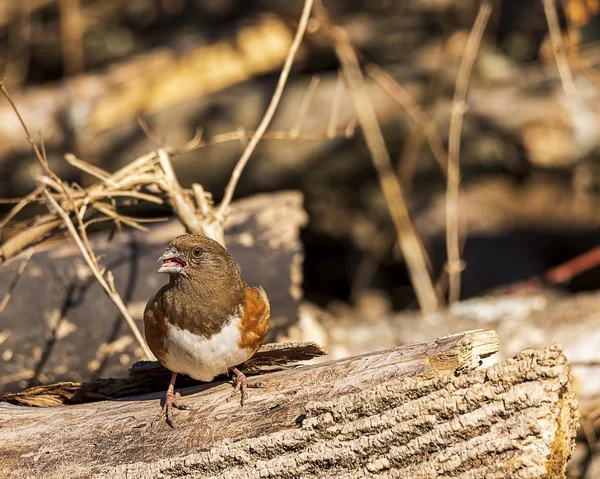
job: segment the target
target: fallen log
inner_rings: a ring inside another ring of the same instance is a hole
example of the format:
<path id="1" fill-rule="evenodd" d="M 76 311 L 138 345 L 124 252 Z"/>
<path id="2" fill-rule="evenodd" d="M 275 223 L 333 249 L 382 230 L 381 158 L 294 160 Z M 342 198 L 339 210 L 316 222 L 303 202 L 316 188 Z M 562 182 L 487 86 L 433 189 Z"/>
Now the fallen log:
<path id="1" fill-rule="evenodd" d="M 142 353 L 111 302 L 91 275 L 75 244 L 60 243 L 38 248 L 21 276 L 18 270 L 24 259 L 18 256 L 0 268 L 0 293 L 12 292 L 9 302 L 1 313 L 0 340 L 3 355 L 0 364 L 0 391 L 17 391 L 29 386 L 60 381 L 88 381 L 95 377 L 124 375 L 132 362 L 143 357 Z M 306 222 L 301 193 L 289 191 L 255 196 L 233 203 L 226 227 L 226 245 L 241 268 L 249 284 L 261 284 L 268 292 L 272 308 L 270 341 L 296 321 L 298 301 L 302 295 L 301 282 L 302 246 L 299 240 L 299 230 Z M 92 237 L 91 243 L 102 264 L 107 266 L 114 274 L 116 287 L 140 327 L 143 310 L 148 299 L 167 279 L 156 273 L 158 258 L 172 238 L 185 231 L 177 220 L 153 228 L 148 232 L 124 231 L 110 241 L 103 235 Z"/>
<path id="2" fill-rule="evenodd" d="M 265 388 L 253 391 L 244 409 L 235 401 L 225 401 L 232 386 L 214 382 L 183 391 L 183 400 L 193 411 L 182 411 L 175 417 L 176 431 L 161 422 L 153 423 L 163 391 L 154 394 L 55 408 L 33 408 L 0 403 L 0 476 L 5 477 L 41 476 L 48 477 L 126 477 L 131 478 L 170 477 L 456 477 L 561 478 L 573 446 L 578 416 L 576 401 L 571 389 L 568 367 L 560 347 L 523 351 L 513 358 L 485 369 L 475 369 L 482 359 L 498 351 L 497 337 L 493 331 L 478 330 L 349 358 L 261 375 Z"/>

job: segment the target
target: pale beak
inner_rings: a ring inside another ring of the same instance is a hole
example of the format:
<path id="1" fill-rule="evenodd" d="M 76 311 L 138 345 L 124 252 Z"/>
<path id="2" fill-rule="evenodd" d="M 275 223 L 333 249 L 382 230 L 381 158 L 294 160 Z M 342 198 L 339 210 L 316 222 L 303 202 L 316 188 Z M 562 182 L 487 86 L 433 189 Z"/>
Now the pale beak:
<path id="1" fill-rule="evenodd" d="M 162 266 L 159 268 L 158 272 L 161 273 L 179 274 L 183 272 L 183 270 L 186 265 L 185 261 L 179 257 L 179 251 L 175 248 L 170 248 L 157 260 L 163 262 Z"/>

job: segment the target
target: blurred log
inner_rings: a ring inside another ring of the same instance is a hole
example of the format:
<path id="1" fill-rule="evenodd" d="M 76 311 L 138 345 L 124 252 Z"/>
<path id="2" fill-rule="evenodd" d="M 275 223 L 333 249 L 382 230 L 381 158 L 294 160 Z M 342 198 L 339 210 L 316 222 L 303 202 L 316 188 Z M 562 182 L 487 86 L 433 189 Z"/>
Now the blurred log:
<path id="1" fill-rule="evenodd" d="M 68 79 L 62 84 L 30 88 L 12 97 L 30 130 L 43 132 L 47 148 L 62 147 L 74 134 L 82 143 L 97 134 L 124 124 L 133 123 L 139 114 L 150 114 L 244 81 L 256 75 L 278 69 L 284 60 L 292 40 L 292 33 L 283 21 L 272 16 L 265 16 L 239 30 L 236 35 L 210 45 L 195 45 L 180 55 L 170 48 L 159 48 L 112 66 L 101 73 L 87 74 Z M 15 133 L 21 130 L 18 121 L 7 102 L 0 104 L 0 158 L 11 153 L 28 151 L 25 136 Z"/>
<path id="2" fill-rule="evenodd" d="M 577 442 L 567 469 L 567 477 L 577 479 L 594 479 L 600 477 L 600 443 L 598 439 L 600 436 L 600 395 L 586 400 L 578 399 L 581 417 L 580 422 L 580 427 L 577 436 Z"/>
<path id="3" fill-rule="evenodd" d="M 512 231 L 526 230 L 567 232 L 593 230 L 600 228 L 600 196 L 569 185 L 559 178 L 542 175 L 534 175 L 526 181 L 519 183 L 498 175 L 497 177 L 485 177 L 466 185 L 461 193 L 461 222 L 470 236 L 496 236 Z M 445 194 L 437 194 L 430 199 L 430 205 L 416 216 L 416 227 L 423 237 L 428 239 L 445 234 Z"/>
<path id="4" fill-rule="evenodd" d="M 458 477 L 561 478 L 572 449 L 578 415 L 576 402 L 570 388 L 568 367 L 559 347 L 523 352 L 512 359 L 483 370 L 471 369 L 498 348 L 494 331 L 475 331 L 381 352 L 260 376 L 267 389 L 253 391 L 244 410 L 235 401 L 226 402 L 231 385 L 207 385 L 198 393 L 183 398 L 194 411 L 175 416 L 176 432 L 161 422 L 149 426 L 159 407 L 157 399 L 137 398 L 47 409 L 0 404 L 0 442 L 3 446 L 2 477 L 42 474 L 46 477 L 88 476 L 136 478 L 196 476 L 228 478 L 277 477 L 432 477 L 453 475 Z"/>
<path id="5" fill-rule="evenodd" d="M 11 298 L 1 314 L 0 341 L 2 352 L 0 363 L 0 390 L 15 391 L 35 384 L 53 382 L 60 380 L 77 381 L 89 380 L 100 375 L 123 375 L 133 360 L 143 357 L 114 307 L 89 272 L 75 245 L 62 243 L 38 248 L 13 290 Z M 297 303 L 302 295 L 301 283 L 302 249 L 298 229 L 306 223 L 306 215 L 302 207 L 302 195 L 296 192 L 281 192 L 255 196 L 234 203 L 226 228 L 226 245 L 240 265 L 248 284 L 261 284 L 268 292 L 272 307 L 270 339 L 274 338 L 297 320 Z M 102 263 L 114 273 L 116 286 L 139 325 L 147 300 L 167 279 L 157 273 L 157 259 L 172 238 L 184 232 L 180 222 L 171 221 L 147 232 L 127 231 L 120 233 L 110 242 L 104 235 L 92 237 L 92 245 Z M 0 290 L 3 294 L 11 289 L 23 257 L 17 257 L 0 267 Z"/>

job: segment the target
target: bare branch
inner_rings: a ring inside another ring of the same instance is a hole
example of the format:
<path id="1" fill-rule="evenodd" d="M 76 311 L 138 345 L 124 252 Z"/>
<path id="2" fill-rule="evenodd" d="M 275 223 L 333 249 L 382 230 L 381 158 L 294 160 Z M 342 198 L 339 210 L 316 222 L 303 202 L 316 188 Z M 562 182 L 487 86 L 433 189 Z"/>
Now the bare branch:
<path id="1" fill-rule="evenodd" d="M 396 229 L 399 243 L 404 256 L 420 307 L 424 311 L 429 312 L 438 309 L 438 299 L 429 273 L 424 249 L 414 230 L 400 184 L 394 172 L 374 108 L 372 104 L 356 53 L 344 30 L 331 23 L 319 2 L 319 19 L 323 28 L 332 40 L 351 94 L 357 116 L 375 167 L 377 171 L 382 191 Z"/>
<path id="2" fill-rule="evenodd" d="M 165 191 L 169 199 L 169 201 L 174 211 L 188 232 L 196 234 L 207 234 L 203 218 L 196 214 L 196 210 L 191 200 L 179 183 L 173 170 L 171 162 L 167 152 L 163 149 L 159 149 L 158 153 L 160 164 L 164 173 L 165 185 Z M 218 241 L 217 237 L 213 239 Z"/>
<path id="3" fill-rule="evenodd" d="M 449 131 L 449 150 L 447 174 L 446 215 L 447 266 L 449 278 L 449 304 L 458 301 L 460 297 L 460 278 L 463 267 L 460 256 L 460 246 L 458 216 L 458 209 L 460 174 L 459 164 L 460 142 L 463 116 L 466 110 L 466 92 L 471 71 L 478 52 L 480 42 L 492 9 L 491 4 L 485 0 L 481 5 L 473 27 L 470 33 L 457 75 Z"/>
<path id="4" fill-rule="evenodd" d="M 84 28 L 81 9 L 80 0 L 60 0 L 59 4 L 60 12 L 60 34 L 65 73 L 68 76 L 77 74 L 84 70 L 84 51 L 83 44 Z"/>
<path id="5" fill-rule="evenodd" d="M 0 229 L 2 228 L 10 221 L 25 207 L 32 202 L 36 200 L 45 188 L 43 185 L 40 185 L 31 193 L 25 197 L 20 200 L 11 210 L 0 222 Z"/>
<path id="6" fill-rule="evenodd" d="M 343 73 L 340 71 L 338 71 L 332 107 L 331 114 L 329 121 L 327 130 L 327 134 L 328 138 L 333 138 L 335 134 L 336 129 L 340 111 L 342 94 L 343 93 L 344 85 Z"/>
<path id="7" fill-rule="evenodd" d="M 311 80 L 311 81 L 300 106 L 298 115 L 295 126 L 290 130 L 290 134 L 293 138 L 297 138 L 300 132 L 301 126 L 304 120 L 310 106 L 315 93 L 318 86 L 320 82 L 320 78 L 318 75 L 314 75 Z"/>
<path id="8" fill-rule="evenodd" d="M 104 182 L 112 186 L 114 185 L 110 177 L 110 174 L 104 170 L 96 166 L 90 164 L 77 158 L 74 154 L 69 153 L 64 155 L 65 160 L 70 164 L 75 167 Z"/>
<path id="9" fill-rule="evenodd" d="M 233 197 L 234 192 L 242 172 L 261 138 L 266 131 L 273 117 L 278 106 L 293 63 L 307 27 L 314 0 L 305 0 L 303 9 L 295 36 L 283 66 L 274 94 L 262 120 L 249 142 L 235 167 L 225 191 L 224 197 L 216 213 L 216 217 L 220 223 L 224 223 L 226 214 Z"/>
<path id="10" fill-rule="evenodd" d="M 401 106 L 415 123 L 421 127 L 424 134 L 428 141 L 429 147 L 441 170 L 445 173 L 447 166 L 447 155 L 439 134 L 435 123 L 420 107 L 411 95 L 384 70 L 380 67 L 372 62 L 368 62 L 365 66 L 365 72 Z"/>
<path id="11" fill-rule="evenodd" d="M 65 211 L 56 201 L 48 191 L 44 191 L 47 200 L 52 207 L 61 218 L 79 249 L 84 259 L 88 265 L 93 275 L 117 308 L 126 321 L 136 340 L 144 352 L 145 356 L 152 360 L 154 356 L 147 345 L 134 320 L 129 313 L 122 299 L 116 290 L 111 272 L 107 272 L 107 279 L 105 279 L 102 273 L 97 266 L 97 261 L 92 257 L 94 252 L 88 249 L 80 237 L 74 224 L 69 216 Z"/>
<path id="12" fill-rule="evenodd" d="M 563 43 L 562 35 L 560 30 L 556 8 L 555 0 L 543 0 L 544 9 L 550 33 L 550 37 L 556 62 L 563 88 L 566 94 L 571 96 L 575 93 L 575 89 L 571 71 L 569 67 L 564 48 Z"/>
<path id="13" fill-rule="evenodd" d="M 3 298 L 0 302 L 0 312 L 1 314 L 10 300 L 12 294 L 31 259 L 34 253 L 35 248 L 31 247 L 25 254 L 23 259 L 16 272 L 15 276 Z"/>

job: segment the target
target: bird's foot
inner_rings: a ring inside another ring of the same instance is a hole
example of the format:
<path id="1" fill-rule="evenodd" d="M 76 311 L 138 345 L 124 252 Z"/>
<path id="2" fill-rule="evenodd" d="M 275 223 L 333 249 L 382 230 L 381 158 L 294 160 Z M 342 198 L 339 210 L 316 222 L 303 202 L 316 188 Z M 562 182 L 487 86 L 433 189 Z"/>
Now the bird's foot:
<path id="1" fill-rule="evenodd" d="M 234 388 L 228 400 L 236 396 L 238 387 L 241 395 L 240 405 L 243 406 L 248 397 L 248 393 L 245 391 L 249 388 L 263 388 L 265 387 L 264 383 L 258 382 L 248 382 L 246 375 L 240 371 L 236 368 L 231 368 L 231 370 L 235 376 L 233 380 L 233 386 Z"/>
<path id="2" fill-rule="evenodd" d="M 162 402 L 162 407 L 161 411 L 155 419 L 152 424 L 153 424 L 164 415 L 166 419 L 166 423 L 172 428 L 175 428 L 173 421 L 173 409 L 184 410 L 188 410 L 192 409 L 188 406 L 177 402 L 181 399 L 181 395 L 178 391 L 174 393 L 169 391 Z"/>

